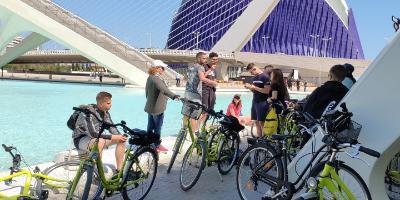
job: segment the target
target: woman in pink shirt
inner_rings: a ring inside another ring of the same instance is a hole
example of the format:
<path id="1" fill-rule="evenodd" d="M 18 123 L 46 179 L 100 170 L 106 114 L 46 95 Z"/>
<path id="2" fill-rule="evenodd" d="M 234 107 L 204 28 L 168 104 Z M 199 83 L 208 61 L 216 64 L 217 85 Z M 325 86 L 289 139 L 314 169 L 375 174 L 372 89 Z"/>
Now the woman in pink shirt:
<path id="1" fill-rule="evenodd" d="M 232 101 L 228 106 L 226 114 L 228 116 L 233 116 L 239 119 L 240 115 L 241 115 L 241 111 L 242 107 L 240 96 L 239 94 L 235 94 Z"/>

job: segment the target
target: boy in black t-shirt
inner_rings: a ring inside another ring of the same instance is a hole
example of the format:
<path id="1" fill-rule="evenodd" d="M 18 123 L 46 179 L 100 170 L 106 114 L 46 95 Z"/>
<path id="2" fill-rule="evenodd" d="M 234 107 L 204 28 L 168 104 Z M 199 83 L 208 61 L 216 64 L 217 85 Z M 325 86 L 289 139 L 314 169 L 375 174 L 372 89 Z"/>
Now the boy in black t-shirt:
<path id="1" fill-rule="evenodd" d="M 344 79 L 346 75 L 346 71 L 343 65 L 336 65 L 330 68 L 329 75 L 329 80 L 319 87 L 313 91 L 311 95 L 308 98 L 304 106 L 303 111 L 310 113 L 314 118 L 319 119 L 325 109 L 331 101 L 336 101 L 336 103 L 339 103 L 349 90 L 341 83 Z"/>
<path id="2" fill-rule="evenodd" d="M 251 112 L 251 119 L 256 121 L 257 133 L 257 137 L 262 137 L 262 130 L 269 106 L 267 101 L 270 90 L 270 80 L 262 70 L 257 67 L 254 63 L 249 63 L 246 70 L 250 72 L 254 76 L 251 84 L 246 83 L 244 88 L 250 89 L 253 93 L 253 98 Z"/>

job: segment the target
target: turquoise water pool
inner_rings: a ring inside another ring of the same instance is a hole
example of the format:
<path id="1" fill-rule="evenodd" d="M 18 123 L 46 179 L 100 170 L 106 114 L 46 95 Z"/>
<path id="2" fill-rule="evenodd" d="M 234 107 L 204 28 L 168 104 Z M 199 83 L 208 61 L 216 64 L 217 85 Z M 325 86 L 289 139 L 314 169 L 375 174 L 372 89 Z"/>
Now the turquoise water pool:
<path id="1" fill-rule="evenodd" d="M 145 104 L 144 89 L 74 84 L 69 84 L 23 81 L 10 81 L 0 80 L 0 107 L 1 111 L 0 120 L 0 143 L 10 145 L 16 146 L 29 164 L 35 164 L 52 160 L 56 153 L 72 147 L 71 136 L 71 131 L 66 127 L 66 122 L 72 112 L 72 107 L 82 104 L 95 103 L 95 97 L 98 92 L 103 91 L 110 92 L 113 96 L 113 105 L 111 110 L 111 114 L 114 122 L 125 120 L 129 127 L 145 129 L 147 125 L 147 115 L 143 110 Z M 181 116 L 180 112 L 182 103 L 170 100 L 165 113 L 165 118 L 161 136 L 173 135 L 177 133 L 180 127 Z M 225 110 L 232 98 L 234 94 L 218 94 L 217 99 L 216 110 Z M 0 154 L 0 170 L 8 168 L 11 164 L 11 157 L 1 149 Z M 251 103 L 251 93 L 242 94 L 243 108 L 243 114 L 249 114 Z"/>

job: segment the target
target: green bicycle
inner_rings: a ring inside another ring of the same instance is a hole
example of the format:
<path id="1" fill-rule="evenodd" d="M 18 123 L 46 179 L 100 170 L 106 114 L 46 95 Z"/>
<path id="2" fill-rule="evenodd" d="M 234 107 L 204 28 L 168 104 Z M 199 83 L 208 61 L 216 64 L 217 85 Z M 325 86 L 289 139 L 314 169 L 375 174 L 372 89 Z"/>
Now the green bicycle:
<path id="1" fill-rule="evenodd" d="M 365 183 L 359 174 L 340 160 L 336 160 L 338 152 L 342 149 L 350 147 L 356 149 L 355 153 L 347 155 L 353 158 L 357 158 L 360 151 L 372 156 L 379 157 L 379 153 L 373 150 L 360 146 L 357 141 L 361 126 L 350 120 L 352 113 L 348 112 L 344 104 L 342 104 L 343 112 L 337 111 L 333 114 L 326 115 L 320 120 L 315 120 L 312 116 L 307 113 L 302 113 L 306 121 L 311 124 L 310 128 L 305 127 L 305 129 L 311 136 L 320 133 L 324 135 L 323 140 L 324 144 L 316 151 L 297 179 L 293 182 L 288 182 L 288 176 L 287 159 L 288 153 L 284 142 L 294 136 L 288 135 L 272 135 L 272 139 L 281 143 L 283 148 L 278 153 L 274 147 L 267 142 L 254 144 L 245 151 L 239 161 L 237 174 L 236 178 L 238 191 L 241 199 L 261 199 L 265 200 L 272 199 L 292 199 L 293 195 L 301 190 L 305 184 L 310 190 L 299 198 L 302 199 L 371 199 L 369 191 Z M 306 172 L 310 169 L 310 173 L 306 176 Z M 315 163 L 318 163 L 313 167 L 311 166 Z M 321 157 L 319 153 L 323 153 Z"/>
<path id="2" fill-rule="evenodd" d="M 88 157 L 80 163 L 79 168 L 68 193 L 67 200 L 78 199 L 96 199 L 100 194 L 102 189 L 105 188 L 105 194 L 107 197 L 112 196 L 115 191 L 121 191 L 123 199 L 144 199 L 149 192 L 154 182 L 157 173 L 158 157 L 152 145 L 160 142 L 159 135 L 148 133 L 145 131 L 137 129 L 131 129 L 126 126 L 126 122 L 122 121 L 118 124 L 111 124 L 104 122 L 88 109 L 74 107 L 73 109 L 77 111 L 83 112 L 87 115 L 94 115 L 102 124 L 98 136 Z M 108 180 L 106 179 L 101 158 L 99 155 L 98 141 L 105 129 L 109 129 L 111 127 L 121 127 L 126 135 L 129 136 L 129 147 L 126 151 L 122 170 Z M 92 175 L 97 171 L 99 176 L 96 177 Z"/>
<path id="3" fill-rule="evenodd" d="M 400 153 L 397 153 L 389 163 L 385 173 L 385 183 L 387 186 L 388 191 L 391 192 L 398 193 L 398 191 L 396 189 L 400 188 Z"/>
<path id="4" fill-rule="evenodd" d="M 40 170 L 37 166 L 32 172 L 29 168 L 25 170 L 20 168 L 22 157 L 18 152 L 17 148 L 12 146 L 7 146 L 2 144 L 3 149 L 10 154 L 13 161 L 13 165 L 10 169 L 10 174 L 4 177 L 0 177 L 0 183 L 4 183 L 6 188 L 8 185 L 10 188 L 14 187 L 12 183 L 18 181 L 24 182 L 23 189 L 17 194 L 9 196 L 0 192 L 0 199 L 13 200 L 26 199 L 36 199 L 40 200 L 49 199 L 61 199 L 65 198 L 69 187 L 75 175 L 79 165 L 79 162 L 75 161 L 67 161 L 55 164 L 49 167 L 42 172 Z M 35 180 L 33 188 L 31 187 L 33 178 Z M 3 188 L 1 191 L 9 191 Z"/>
<path id="5" fill-rule="evenodd" d="M 202 104 L 188 100 L 186 100 L 193 109 L 203 109 L 212 119 L 211 128 L 206 131 L 203 127 L 203 130 L 197 138 L 193 138 L 191 146 L 187 150 L 183 159 L 180 174 L 180 184 L 182 189 L 186 191 L 192 188 L 197 182 L 205 166 L 211 166 L 216 163 L 217 164 L 219 173 L 223 175 L 227 174 L 234 166 L 238 152 L 240 140 L 238 133 L 245 128 L 241 125 L 240 125 L 237 119 L 233 117 L 228 117 L 221 112 L 216 113 L 215 111 L 206 109 Z M 219 125 L 213 124 L 217 119 Z"/>

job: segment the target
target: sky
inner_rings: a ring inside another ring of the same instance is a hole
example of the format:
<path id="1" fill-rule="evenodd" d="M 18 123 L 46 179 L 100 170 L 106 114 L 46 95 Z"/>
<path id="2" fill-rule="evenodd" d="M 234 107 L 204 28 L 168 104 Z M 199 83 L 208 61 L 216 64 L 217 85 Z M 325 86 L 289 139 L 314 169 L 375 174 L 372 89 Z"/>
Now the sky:
<path id="1" fill-rule="evenodd" d="M 173 16 L 179 7 L 181 0 L 52 0 L 57 4 L 79 16 L 91 23 L 102 28 L 114 36 L 137 48 L 144 48 L 151 47 L 164 49 Z M 353 9 L 358 30 L 366 59 L 373 60 L 393 36 L 394 34 L 393 24 L 391 20 L 392 15 L 400 17 L 400 0 L 347 0 L 348 5 Z M 48 43 L 46 48 L 61 48 L 53 43 Z"/>

